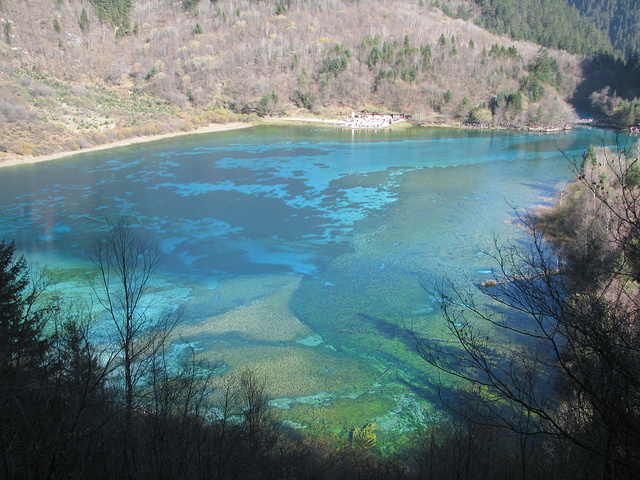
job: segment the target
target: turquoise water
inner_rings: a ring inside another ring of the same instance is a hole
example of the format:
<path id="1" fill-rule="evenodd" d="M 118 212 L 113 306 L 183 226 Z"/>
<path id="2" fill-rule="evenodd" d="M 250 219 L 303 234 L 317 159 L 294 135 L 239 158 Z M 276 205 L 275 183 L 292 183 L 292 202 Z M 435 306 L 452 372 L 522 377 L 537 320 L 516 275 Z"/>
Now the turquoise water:
<path id="1" fill-rule="evenodd" d="M 105 229 L 104 218 L 117 213 L 124 214 L 140 234 L 157 240 L 166 259 L 155 281 L 166 305 L 186 304 L 188 317 L 174 342 L 177 348 L 189 341 L 205 358 L 223 361 L 231 370 L 251 365 L 269 377 L 275 404 L 296 427 L 323 429 L 344 436 L 353 427 L 377 421 L 380 434 L 402 433 L 434 418 L 438 409 L 432 374 L 415 352 L 415 342 L 404 327 L 411 321 L 426 333 L 447 340 L 438 320 L 438 304 L 428 289 L 446 278 L 471 285 L 491 276 L 492 263 L 483 250 L 492 248 L 494 234 L 505 240 L 524 241 L 512 222 L 512 207 L 523 208 L 550 202 L 557 184 L 572 177 L 566 156 L 578 158 L 591 143 L 602 144 L 602 135 L 586 128 L 551 136 L 520 133 L 418 128 L 375 132 L 358 132 L 302 126 L 298 127 L 254 127 L 242 130 L 184 137 L 0 170 L 0 235 L 13 240 L 35 262 L 76 272 L 57 286 L 63 293 L 89 295 L 81 274 L 92 269 L 86 257 L 93 237 Z"/>

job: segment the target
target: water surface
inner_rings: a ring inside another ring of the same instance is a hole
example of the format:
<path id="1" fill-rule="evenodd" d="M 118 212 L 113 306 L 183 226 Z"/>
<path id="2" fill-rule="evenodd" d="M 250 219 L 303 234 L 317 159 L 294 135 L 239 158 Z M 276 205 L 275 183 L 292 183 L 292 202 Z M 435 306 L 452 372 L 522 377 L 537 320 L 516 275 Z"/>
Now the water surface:
<path id="1" fill-rule="evenodd" d="M 293 426 L 348 435 L 350 428 L 377 421 L 380 435 L 399 435 L 439 416 L 433 374 L 415 353 L 415 342 L 404 326 L 412 322 L 427 334 L 448 340 L 440 322 L 437 302 L 429 290 L 445 278 L 469 284 L 489 277 L 493 266 L 483 250 L 492 248 L 494 236 L 522 242 L 521 233 L 512 225 L 513 207 L 524 208 L 551 201 L 557 183 L 572 178 L 567 156 L 579 158 L 590 143 L 602 144 L 602 136 L 586 128 L 551 136 L 511 132 L 490 132 L 450 129 L 411 129 L 359 132 L 302 126 L 298 127 L 254 127 L 244 130 L 184 137 L 0 170 L 0 231 L 34 261 L 75 273 L 58 285 L 60 293 L 90 295 L 82 277 L 92 269 L 86 254 L 93 238 L 105 228 L 105 218 L 117 212 L 126 216 L 139 233 L 159 243 L 166 260 L 156 281 L 164 305 L 186 304 L 189 313 L 174 342 L 177 349 L 186 341 L 195 346 L 204 358 L 222 361 L 230 370 L 252 365 L 269 378 L 274 402 Z"/>

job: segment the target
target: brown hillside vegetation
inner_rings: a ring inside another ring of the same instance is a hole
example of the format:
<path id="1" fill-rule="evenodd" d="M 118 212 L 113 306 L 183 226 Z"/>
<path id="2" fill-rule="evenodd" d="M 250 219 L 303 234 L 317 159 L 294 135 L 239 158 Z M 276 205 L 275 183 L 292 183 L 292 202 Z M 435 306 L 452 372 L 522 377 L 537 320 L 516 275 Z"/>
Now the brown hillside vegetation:
<path id="1" fill-rule="evenodd" d="M 272 1 L 233 0 L 202 1 L 191 11 L 185 10 L 183 3 L 163 0 L 136 0 L 130 16 L 133 34 L 119 37 L 113 27 L 99 20 L 87 0 L 29 0 L 1 0 L 3 31 L 0 53 L 0 153 L 24 155 L 38 155 L 80 149 L 139 136 L 192 130 L 214 123 L 257 120 L 259 116 L 314 114 L 334 117 L 365 109 L 403 112 L 422 122 L 440 122 L 452 119 L 486 122 L 487 117 L 495 123 L 537 124 L 571 120 L 571 110 L 564 101 L 574 91 L 581 75 L 577 58 L 562 52 L 549 52 L 560 68 L 561 81 L 556 88 L 546 85 L 541 97 L 493 105 L 493 120 L 489 108 L 492 99 L 516 93 L 526 81 L 528 64 L 539 54 L 539 47 L 489 34 L 470 22 L 451 19 L 427 2 L 405 1 L 292 0 L 283 11 Z M 89 23 L 80 20 L 84 8 Z"/>

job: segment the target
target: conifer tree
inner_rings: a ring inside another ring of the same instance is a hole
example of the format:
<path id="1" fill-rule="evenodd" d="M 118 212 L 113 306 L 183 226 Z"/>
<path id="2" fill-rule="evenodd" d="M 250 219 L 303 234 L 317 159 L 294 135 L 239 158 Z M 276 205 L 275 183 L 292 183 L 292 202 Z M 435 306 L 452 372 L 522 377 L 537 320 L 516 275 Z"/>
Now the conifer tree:
<path id="1" fill-rule="evenodd" d="M 88 28 L 90 23 L 88 17 L 87 13 L 84 7 L 83 7 L 81 12 L 79 21 L 79 25 L 82 31 L 86 31 Z"/>
<path id="2" fill-rule="evenodd" d="M 26 270 L 26 261 L 23 256 L 15 257 L 15 242 L 7 244 L 3 240 L 0 244 L 0 374 L 6 378 L 15 376 L 16 372 L 34 365 L 44 352 L 46 343 L 41 337 L 44 320 L 44 312 L 33 309 L 33 303 L 37 297 L 37 291 L 27 292 L 29 280 Z"/>

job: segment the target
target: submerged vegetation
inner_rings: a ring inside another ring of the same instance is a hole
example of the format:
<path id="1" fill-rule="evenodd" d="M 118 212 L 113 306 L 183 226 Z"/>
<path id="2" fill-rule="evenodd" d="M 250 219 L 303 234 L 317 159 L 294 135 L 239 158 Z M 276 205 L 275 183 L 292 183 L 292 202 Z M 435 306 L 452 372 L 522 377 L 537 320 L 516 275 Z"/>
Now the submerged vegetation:
<path id="1" fill-rule="evenodd" d="M 488 294 L 489 303 L 467 295 L 458 283 L 437 293 L 450 336 L 436 325 L 421 325 L 421 316 L 412 317 L 415 340 L 426 364 L 419 359 L 411 365 L 436 379 L 432 366 L 444 372 L 438 393 L 451 412 L 436 412 L 389 442 L 387 412 L 393 405 L 381 406 L 373 387 L 396 372 L 336 372 L 330 375 L 353 375 L 367 393 L 354 398 L 331 398 L 339 408 L 327 409 L 321 397 L 316 403 L 289 403 L 294 414 L 310 415 L 313 429 L 294 424 L 288 410 L 275 408 L 269 393 L 273 384 L 264 371 L 245 366 L 229 370 L 213 357 L 206 357 L 187 346 L 178 357 L 169 353 L 169 335 L 180 336 L 173 311 L 150 323 L 147 300 L 135 305 L 139 294 L 148 291 L 147 274 L 158 264 L 153 244 L 136 237 L 125 221 L 111 221 L 93 249 L 97 271 L 90 293 L 106 307 L 115 336 L 108 342 L 94 334 L 92 314 L 66 299 L 48 293 L 47 276 L 28 275 L 25 260 L 16 254 L 14 244 L 3 242 L 0 248 L 0 376 L 2 472 L 5 477 L 78 476 L 157 478 L 503 478 L 635 478 L 637 474 L 638 339 L 635 325 L 638 308 L 637 204 L 640 186 L 636 149 L 589 149 L 575 167 L 579 178 L 559 191 L 555 206 L 521 217 L 532 233 L 532 248 L 498 244 L 494 255 L 499 273 L 480 288 Z M 390 339 L 376 346 L 386 355 L 399 355 L 393 342 L 408 339 L 382 318 L 362 313 L 362 325 L 377 324 Z M 210 328 L 243 328 L 243 314 L 255 322 L 262 311 L 256 306 L 219 319 Z M 366 342 L 366 330 L 335 324 L 335 335 L 353 335 L 353 343 Z M 320 341 L 301 323 L 294 332 L 312 346 Z M 267 327 L 251 331 L 271 340 L 282 337 Z M 417 390 L 420 386 L 398 378 L 406 388 Z M 323 359 L 324 371 L 333 373 L 335 366 Z M 333 430 L 331 421 L 341 423 L 343 432 Z M 283 303 L 280 293 L 268 301 Z"/>
<path id="2" fill-rule="evenodd" d="M 536 477 L 536 472 L 545 471 L 553 478 L 635 478 L 640 472 L 638 434 L 640 338 L 637 326 L 640 303 L 638 279 L 640 257 L 637 242 L 639 232 L 638 203 L 640 196 L 637 147 L 616 150 L 591 148 L 576 166 L 577 180 L 560 191 L 554 207 L 521 216 L 522 224 L 529 229 L 533 245 L 527 247 L 496 243 L 497 275 L 481 287 L 496 307 L 486 308 L 457 285 L 441 290 L 444 319 L 456 341 L 453 346 L 416 336 L 423 359 L 442 371 L 469 382 L 461 387 L 442 391 L 441 395 L 454 411 L 484 428 L 491 426 L 507 433 L 513 448 L 519 446 L 523 477 Z M 510 346 L 496 347 L 491 340 L 500 332 L 510 338 Z"/>
<path id="3" fill-rule="evenodd" d="M 259 306 L 227 312 L 205 327 L 179 327 L 180 311 L 168 310 L 151 322 L 143 296 L 152 289 L 147 280 L 158 264 L 157 247 L 134 236 L 126 222 L 115 221 L 95 244 L 92 301 L 106 309 L 114 335 L 108 339 L 95 335 L 95 313 L 51 292 L 50 274 L 32 273 L 9 239 L 0 243 L 0 474 L 6 478 L 334 478 L 338 479 L 637 478 L 640 473 L 640 337 L 637 324 L 640 310 L 640 170 L 637 149 L 590 149 L 576 167 L 577 180 L 559 191 L 554 207 L 519 216 L 532 238 L 529 246 L 496 243 L 493 257 L 499 274 L 481 284 L 484 301 L 455 283 L 431 293 L 442 309 L 445 326 L 419 325 L 426 304 L 393 315 L 419 319 L 411 328 L 420 356 L 404 363 L 435 378 L 440 371 L 439 398 L 451 411 L 424 412 L 409 427 L 385 418 L 395 401 L 376 395 L 383 377 L 406 391 L 423 391 L 413 377 L 356 361 L 338 370 L 326 354 L 303 355 L 285 345 L 279 358 L 266 356 L 266 349 L 286 338 L 303 346 L 317 345 L 323 339 L 287 309 L 316 309 L 310 323 L 323 314 L 320 299 L 302 296 L 288 306 L 276 293 L 269 299 L 288 320 L 247 327 L 265 313 Z M 3 36 L 0 42 L 0 155 L 28 156 L 76 150 L 140 136 L 193 131 L 203 126 L 281 116 L 348 116 L 354 111 L 400 111 L 420 122 L 517 126 L 564 123 L 576 118 L 568 99 L 587 101 L 617 126 L 639 125 L 638 56 L 631 55 L 624 61 L 594 54 L 611 52 L 611 43 L 568 8 L 555 17 L 540 12 L 541 2 L 400 2 L 392 9 L 383 1 L 222 1 L 92 0 L 84 7 L 80 2 L 35 0 L 27 12 L 22 1 L 2 0 Z M 188 343 L 180 355 L 169 354 L 170 342 L 189 330 L 205 335 L 242 331 L 261 338 L 269 347 L 254 347 L 278 379 L 245 365 L 229 372 L 216 350 L 200 356 Z M 364 307 L 350 325 L 339 315 L 327 320 L 323 338 L 350 337 L 345 345 L 365 345 L 393 363 L 408 335 L 402 328 Z M 270 398 L 270 388 L 307 390 L 312 397 L 321 385 L 348 380 L 357 397 L 309 398 L 307 403 Z M 369 287 L 376 300 L 385 296 L 386 279 L 375 278 Z M 351 293 L 336 287 L 321 300 L 335 302 Z M 295 416 L 308 416 L 314 429 L 294 423 Z M 302 367 L 321 372 L 304 384 Z M 596 73 L 598 81 L 585 87 L 584 76 Z M 565 51 L 594 55 L 590 60 L 572 56 Z M 273 407 L 275 400 L 287 405 L 287 412 Z M 488 34 L 478 24 L 511 38 Z M 517 39 L 540 41 L 546 49 Z M 374 328 L 385 341 L 369 336 Z M 375 257 L 377 272 L 386 267 Z"/>

